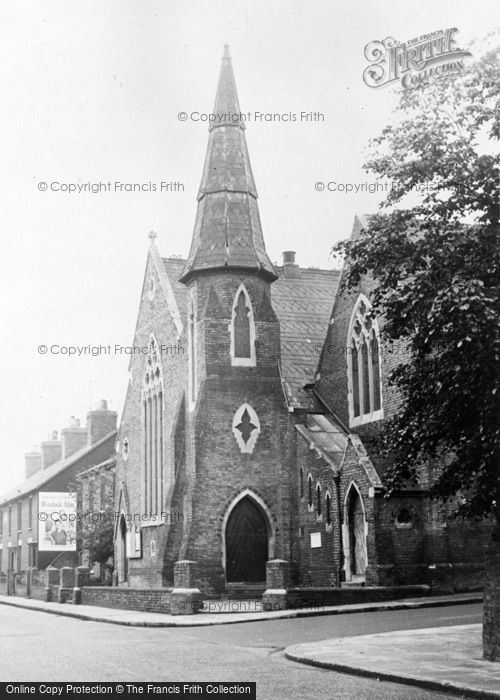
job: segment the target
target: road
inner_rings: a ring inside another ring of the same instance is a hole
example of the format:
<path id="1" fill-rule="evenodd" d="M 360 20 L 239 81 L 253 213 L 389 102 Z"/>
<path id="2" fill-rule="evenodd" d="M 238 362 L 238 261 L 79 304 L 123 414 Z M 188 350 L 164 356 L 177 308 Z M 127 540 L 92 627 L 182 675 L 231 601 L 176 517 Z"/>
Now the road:
<path id="1" fill-rule="evenodd" d="M 384 683 L 293 663 L 284 658 L 283 648 L 291 644 L 335 637 L 351 636 L 402 629 L 475 623 L 481 621 L 482 605 L 467 605 L 407 611 L 391 611 L 245 623 L 231 625 L 189 628 L 139 628 L 92 622 L 0 605 L 0 680 L 17 682 L 38 681 L 256 681 L 258 700 L 282 700 L 346 698 L 381 700 L 443 698 L 447 695 L 391 683 Z"/>

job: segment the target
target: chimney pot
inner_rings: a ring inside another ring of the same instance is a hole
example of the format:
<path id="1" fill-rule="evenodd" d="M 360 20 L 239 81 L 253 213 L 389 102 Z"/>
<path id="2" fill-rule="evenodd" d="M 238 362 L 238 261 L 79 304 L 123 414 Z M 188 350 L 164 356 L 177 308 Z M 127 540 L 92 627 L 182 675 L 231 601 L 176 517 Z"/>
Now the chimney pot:
<path id="1" fill-rule="evenodd" d="M 108 405 L 107 401 L 103 399 L 97 403 L 96 408 L 87 414 L 87 445 L 93 445 L 111 432 L 116 429 L 117 415 L 115 411 L 108 410 Z"/>
<path id="2" fill-rule="evenodd" d="M 289 264 L 295 264 L 295 258 L 296 252 L 294 251 L 284 251 L 283 254 L 283 263 L 284 265 Z"/>
<path id="3" fill-rule="evenodd" d="M 62 457 L 65 459 L 87 445 L 87 429 L 80 427 L 80 420 L 72 416 L 71 418 L 69 427 L 63 428 L 61 432 L 62 444 Z"/>
<path id="4" fill-rule="evenodd" d="M 41 463 L 42 469 L 45 469 L 61 459 L 62 457 L 62 442 L 57 439 L 58 431 L 53 431 L 50 439 L 41 443 Z"/>

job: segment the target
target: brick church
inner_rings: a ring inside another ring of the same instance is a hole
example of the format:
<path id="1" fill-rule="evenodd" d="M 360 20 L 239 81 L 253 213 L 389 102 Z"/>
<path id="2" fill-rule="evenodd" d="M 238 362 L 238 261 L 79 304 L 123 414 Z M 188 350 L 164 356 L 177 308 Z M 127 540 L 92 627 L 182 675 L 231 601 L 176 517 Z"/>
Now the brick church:
<path id="1" fill-rule="evenodd" d="M 338 292 L 340 271 L 301 268 L 291 250 L 284 253 L 281 266 L 273 265 L 266 252 L 243 120 L 228 121 L 221 116 L 241 114 L 229 51 L 225 47 L 213 113 L 222 118 L 211 124 L 190 250 L 187 259 L 161 257 L 152 233 L 133 345 L 149 350 L 131 357 L 129 382 L 118 438 L 116 493 L 115 565 L 118 585 L 137 587 L 172 586 L 174 562 L 190 559 L 198 563 L 198 586 L 205 595 L 225 593 L 241 586 L 265 589 L 266 561 L 278 559 L 289 561 L 292 587 L 382 586 L 422 583 L 449 590 L 463 590 L 480 585 L 486 536 L 478 526 L 451 522 L 445 507 L 429 501 L 424 490 L 433 472 L 423 475 L 422 484 L 384 499 L 384 464 L 371 450 L 372 437 L 397 408 L 398 399 L 388 386 L 387 376 L 403 354 L 381 347 L 380 320 L 370 314 L 371 279 L 364 279 L 356 292 Z M 355 218 L 353 236 L 364 226 L 363 218 Z"/>

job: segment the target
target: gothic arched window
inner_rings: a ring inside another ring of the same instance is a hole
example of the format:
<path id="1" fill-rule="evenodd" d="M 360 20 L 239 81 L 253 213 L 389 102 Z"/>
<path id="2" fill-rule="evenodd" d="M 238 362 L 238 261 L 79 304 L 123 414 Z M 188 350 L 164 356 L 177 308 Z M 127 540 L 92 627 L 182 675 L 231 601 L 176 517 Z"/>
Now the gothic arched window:
<path id="1" fill-rule="evenodd" d="M 347 346 L 349 350 L 347 354 L 348 369 L 349 410 L 350 426 L 355 426 L 359 424 L 381 419 L 383 415 L 381 397 L 380 358 L 379 330 L 376 320 L 371 313 L 371 306 L 368 300 L 364 295 L 360 295 L 355 307 L 350 325 Z"/>
<path id="2" fill-rule="evenodd" d="M 149 343 L 149 350 L 144 369 L 142 398 L 143 402 L 143 474 L 142 485 L 144 513 L 148 515 L 158 515 L 162 512 L 163 486 L 163 380 L 157 343 L 152 336 Z"/>
<path id="3" fill-rule="evenodd" d="M 316 491 L 317 499 L 317 514 L 320 515 L 322 514 L 322 510 L 321 491 L 321 487 L 318 483 Z"/>
<path id="4" fill-rule="evenodd" d="M 328 525 L 330 525 L 332 521 L 331 516 L 331 498 L 329 492 L 327 492 L 325 497 L 326 523 Z"/>
<path id="5" fill-rule="evenodd" d="M 255 327 L 253 309 L 251 301 L 245 286 L 241 284 L 235 295 L 232 308 L 232 315 L 230 328 L 231 338 L 231 364 L 234 366 L 255 366 L 256 362 L 255 349 Z"/>

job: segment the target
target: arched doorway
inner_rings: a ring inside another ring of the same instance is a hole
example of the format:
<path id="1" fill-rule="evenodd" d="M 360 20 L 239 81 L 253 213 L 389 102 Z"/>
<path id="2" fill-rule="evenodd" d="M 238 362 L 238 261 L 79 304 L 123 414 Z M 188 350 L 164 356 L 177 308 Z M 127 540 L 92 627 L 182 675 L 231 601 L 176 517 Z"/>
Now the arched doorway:
<path id="1" fill-rule="evenodd" d="M 127 546 L 127 527 L 123 513 L 120 518 L 120 568 L 119 573 L 121 582 L 127 582 L 128 578 L 128 569 Z"/>
<path id="2" fill-rule="evenodd" d="M 227 520 L 225 531 L 226 575 L 227 583 L 263 583 L 266 579 L 266 564 L 269 552 L 269 529 L 266 515 L 254 499 L 246 495 L 233 508 Z"/>
<path id="3" fill-rule="evenodd" d="M 352 486 L 350 490 L 347 502 L 348 553 L 349 557 L 348 565 L 350 578 L 361 579 L 365 577 L 367 562 L 367 549 L 365 523 L 365 515 L 361 497 L 356 487 Z"/>

